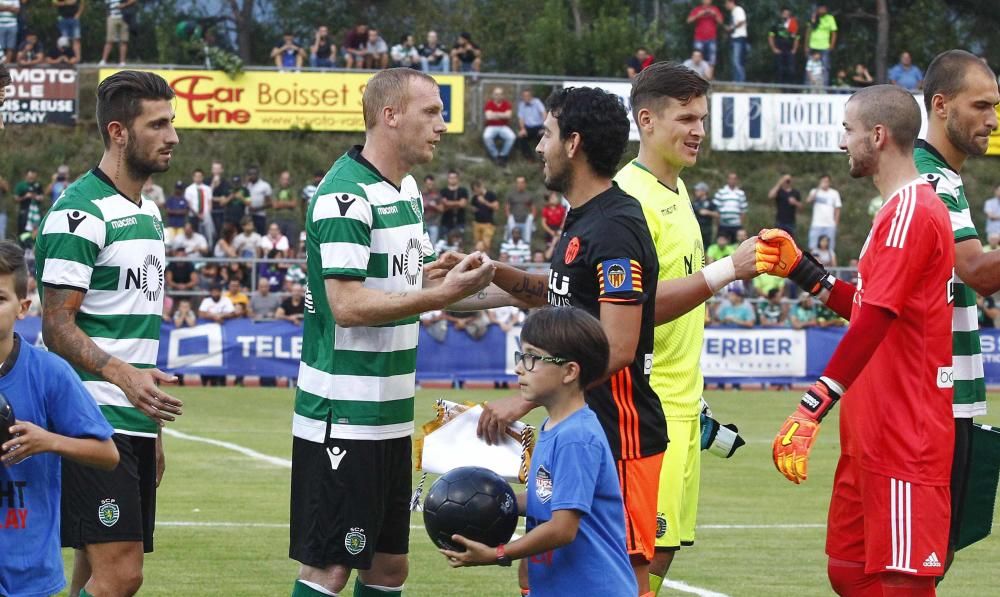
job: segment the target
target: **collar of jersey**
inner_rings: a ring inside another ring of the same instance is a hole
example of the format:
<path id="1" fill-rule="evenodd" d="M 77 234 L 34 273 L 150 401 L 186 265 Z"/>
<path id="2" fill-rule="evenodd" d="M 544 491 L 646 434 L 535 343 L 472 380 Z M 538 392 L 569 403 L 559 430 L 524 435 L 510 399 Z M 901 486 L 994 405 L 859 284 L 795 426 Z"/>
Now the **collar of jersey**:
<path id="1" fill-rule="evenodd" d="M 141 204 L 143 200 L 140 191 L 140 202 L 138 205 L 133 201 L 123 192 L 118 188 L 116 186 L 107 174 L 102 171 L 99 166 L 95 166 L 91 172 L 100 180 L 115 191 L 120 196 L 127 201 L 137 207 L 141 208 Z"/>
<path id="2" fill-rule="evenodd" d="M 368 160 L 362 156 L 362 152 L 363 146 L 359 145 L 354 145 L 348 152 L 348 156 L 355 161 L 367 169 L 381 180 L 389 184 L 398 192 L 402 189 L 388 179 L 372 164 Z"/>
<path id="3" fill-rule="evenodd" d="M 655 180 L 659 184 L 665 188 L 676 194 L 679 194 L 679 184 L 677 189 L 672 188 L 664 183 L 657 177 L 645 166 L 636 159 L 634 159 L 631 163 L 636 167 L 647 174 Z"/>

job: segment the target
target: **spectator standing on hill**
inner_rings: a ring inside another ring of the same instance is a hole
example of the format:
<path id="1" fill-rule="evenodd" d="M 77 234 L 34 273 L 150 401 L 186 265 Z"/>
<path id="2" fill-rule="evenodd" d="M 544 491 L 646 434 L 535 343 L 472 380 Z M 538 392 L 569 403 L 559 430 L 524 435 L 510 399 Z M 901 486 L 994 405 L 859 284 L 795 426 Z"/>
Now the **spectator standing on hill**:
<path id="1" fill-rule="evenodd" d="M 567 210 L 559 193 L 555 191 L 549 191 L 547 195 L 546 204 L 542 210 L 542 225 L 545 232 L 545 242 L 548 243 L 558 236 L 564 222 Z"/>
<path id="2" fill-rule="evenodd" d="M 391 60 L 394 67 L 402 67 L 419 69 L 421 64 L 420 59 L 420 55 L 415 45 L 414 35 L 410 34 L 406 34 L 401 37 L 400 42 L 392 47 L 390 51 Z"/>
<path id="3" fill-rule="evenodd" d="M 716 238 L 715 226 L 719 219 L 719 213 L 713 201 L 709 196 L 709 186 L 704 182 L 698 182 L 694 187 L 695 196 L 692 200 L 692 208 L 695 214 L 700 229 L 703 246 L 706 250 L 711 245 L 714 238 Z"/>
<path id="4" fill-rule="evenodd" d="M 185 196 L 185 190 L 186 186 L 183 181 L 179 180 L 175 183 L 172 195 L 166 199 L 165 206 L 166 216 L 165 221 L 164 242 L 171 243 L 178 236 L 182 234 L 185 223 L 189 214 L 190 209 L 189 204 Z"/>
<path id="5" fill-rule="evenodd" d="M 0 239 L 7 239 L 7 214 L 9 206 L 7 197 L 10 192 L 10 186 L 6 179 L 0 176 Z M 2 124 L 2 119 L 0 119 L 0 124 Z M 0 69 L 2 69 L 2 65 L 0 65 Z"/>
<path id="6" fill-rule="evenodd" d="M 725 5 L 730 14 L 730 22 L 726 29 L 730 35 L 731 64 L 732 68 L 732 80 L 736 82 L 742 82 L 746 81 L 745 66 L 746 58 L 749 47 L 747 25 L 747 17 L 745 9 L 734 0 L 726 0 Z"/>
<path id="7" fill-rule="evenodd" d="M 314 35 L 314 39 L 310 49 L 310 66 L 317 68 L 332 68 L 336 66 L 335 59 L 337 48 L 330 38 L 328 27 L 324 25 L 318 27 Z"/>
<path id="8" fill-rule="evenodd" d="M 517 136 L 517 141 L 523 156 L 526 160 L 533 160 L 537 157 L 535 153 L 535 148 L 541 136 L 545 114 L 545 108 L 543 102 L 534 95 L 532 89 L 524 89 L 521 93 L 521 97 L 517 105 L 517 114 L 519 125 Z"/>
<path id="9" fill-rule="evenodd" d="M 775 226 L 788 232 L 794 239 L 796 228 L 796 221 L 797 209 L 802 205 L 800 192 L 793 187 L 793 179 L 791 174 L 783 174 L 768 193 L 768 198 L 775 201 L 776 209 Z"/>
<path id="10" fill-rule="evenodd" d="M 360 69 L 365 67 L 365 61 L 368 37 L 368 26 L 360 23 L 348 31 L 342 45 L 342 49 L 345 62 L 345 68 L 349 69 L 354 68 Z"/>
<path id="11" fill-rule="evenodd" d="M 61 37 L 65 37 L 71 42 L 74 54 L 79 61 L 81 54 L 81 35 L 80 18 L 84 9 L 85 4 L 84 0 L 53 0 L 53 3 L 56 8 L 58 16 L 57 27 Z"/>
<path id="12" fill-rule="evenodd" d="M 119 43 L 119 66 L 124 66 L 126 62 L 130 31 L 129 24 L 125 17 L 127 12 L 135 10 L 138 0 L 106 0 L 107 13 L 106 24 L 106 38 L 99 66 L 105 66 L 110 56 L 114 43 Z"/>
<path id="13" fill-rule="evenodd" d="M 829 74 L 825 66 L 822 61 L 821 52 L 811 50 L 805 66 L 805 83 L 811 87 L 815 88 L 811 93 L 821 93 L 819 89 L 825 85 Z"/>
<path id="14" fill-rule="evenodd" d="M 252 218 L 247 213 L 247 207 L 249 203 L 250 194 L 239 175 L 231 177 L 230 189 L 230 193 L 226 196 L 220 199 L 223 209 L 223 225 L 230 224 L 235 226 L 242 230 L 244 218 L 249 219 L 254 227 Z"/>
<path id="15" fill-rule="evenodd" d="M 505 207 L 505 214 L 507 219 L 506 232 L 506 237 L 510 238 L 513 230 L 516 228 L 520 229 L 522 238 L 530 241 L 534 231 L 533 224 L 536 211 L 533 194 L 527 190 L 527 182 L 525 176 L 518 176 L 515 180 L 515 190 L 509 193 Z"/>
<path id="16" fill-rule="evenodd" d="M 693 26 L 693 49 L 701 52 L 704 58 L 712 68 L 716 65 L 718 41 L 718 25 L 723 24 L 724 19 L 720 9 L 713 5 L 712 0 L 700 0 L 700 4 L 692 9 L 687 18 L 687 23 Z"/>
<path id="17" fill-rule="evenodd" d="M 196 220 L 196 227 L 204 236 L 210 245 L 214 244 L 216 233 L 213 221 L 211 217 L 213 192 L 211 187 L 204 182 L 204 172 L 200 169 L 195 169 L 192 174 L 192 183 L 185 189 L 185 193 L 191 217 Z"/>
<path id="18" fill-rule="evenodd" d="M 427 32 L 426 42 L 418 47 L 418 52 L 420 56 L 421 68 L 424 72 L 435 72 L 446 73 L 450 72 L 450 59 L 449 52 L 439 43 L 438 34 L 432 30 Z"/>
<path id="19" fill-rule="evenodd" d="M 303 187 L 300 195 L 303 205 L 304 210 L 307 210 L 315 194 L 325 175 L 325 172 L 321 171 L 314 171 L 311 182 Z"/>
<path id="20" fill-rule="evenodd" d="M 748 204 L 745 192 L 740 188 L 738 175 L 734 172 L 730 172 L 727 176 L 727 184 L 717 190 L 713 198 L 713 203 L 719 213 L 718 234 L 726 236 L 731 242 L 735 239 L 736 231 L 746 226 L 746 219 Z"/>
<path id="21" fill-rule="evenodd" d="M 212 195 L 211 218 L 216 230 L 221 230 L 223 226 L 224 222 L 225 205 L 231 192 L 231 187 L 225 175 L 223 163 L 214 159 L 211 164 L 210 178 L 207 184 L 212 188 Z M 234 222 L 236 228 L 238 229 L 238 222 Z"/>
<path id="22" fill-rule="evenodd" d="M 443 208 L 442 201 L 442 195 L 435 185 L 435 178 L 431 173 L 424 177 L 424 182 L 421 194 L 423 205 L 423 218 L 424 224 L 429 236 L 431 244 L 434 245 L 439 241 Z"/>
<path id="23" fill-rule="evenodd" d="M 372 69 L 384 69 L 388 67 L 389 59 L 389 48 L 387 43 L 376 28 L 369 28 L 367 32 L 367 39 L 365 49 L 365 68 Z"/>
<path id="24" fill-rule="evenodd" d="M 829 237 L 831 250 L 836 251 L 836 238 L 842 204 L 840 193 L 831 187 L 831 177 L 825 174 L 820 177 L 818 186 L 810 191 L 805 202 L 813 204 L 812 220 L 809 232 L 809 249 L 815 249 L 818 245 L 819 236 L 825 235 Z"/>
<path id="25" fill-rule="evenodd" d="M 774 23 L 768 33 L 768 42 L 774 56 L 775 74 L 775 81 L 782 84 L 794 84 L 798 82 L 796 77 L 795 60 L 799 45 L 798 22 L 788 8 L 782 8 L 779 16 Z"/>
<path id="26" fill-rule="evenodd" d="M 0 50 L 4 55 L 4 62 L 9 63 L 14 63 L 16 59 L 18 31 L 18 17 L 21 7 L 20 0 L 0 0 Z"/>
<path id="27" fill-rule="evenodd" d="M 291 174 L 287 169 L 279 174 L 278 186 L 275 192 L 270 221 L 277 224 L 290 241 L 298 238 L 301 227 L 302 216 L 299 211 L 297 197 L 292 184 Z"/>
<path id="28" fill-rule="evenodd" d="M 290 32 L 286 31 L 283 35 L 282 40 L 275 44 L 271 52 L 271 57 L 274 61 L 276 67 L 282 71 L 289 69 L 293 69 L 297 70 L 301 68 L 306 57 L 306 52 L 295 40 L 294 35 Z"/>
<path id="29" fill-rule="evenodd" d="M 459 36 L 457 41 L 450 53 L 452 60 L 452 70 L 456 72 L 461 72 L 465 73 L 469 72 L 476 73 L 480 72 L 481 66 L 481 49 L 473 42 L 469 33 L 463 32 Z"/>
<path id="30" fill-rule="evenodd" d="M 829 13 L 827 5 L 817 5 L 812 15 L 808 26 L 806 36 L 808 41 L 807 50 L 810 55 L 814 52 L 818 52 L 823 66 L 824 77 L 822 85 L 828 85 L 832 62 L 831 56 L 836 47 L 838 27 L 835 17 Z"/>
<path id="31" fill-rule="evenodd" d="M 900 62 L 893 66 L 889 71 L 888 76 L 892 84 L 900 86 L 910 91 L 915 91 L 920 89 L 923 84 L 923 74 L 920 68 L 913 64 L 911 54 L 905 51 L 900 56 Z"/>
<path id="32" fill-rule="evenodd" d="M 260 172 L 258 166 L 252 166 L 247 169 L 245 187 L 249 194 L 249 209 L 254 222 L 255 229 L 261 234 L 265 233 L 267 221 L 267 209 L 271 207 L 273 192 L 272 186 L 266 181 L 260 178 Z"/>
<path id="33" fill-rule="evenodd" d="M 440 190 L 442 210 L 440 236 L 447 236 L 454 228 L 464 232 L 465 225 L 466 209 L 468 205 L 469 193 L 465 187 L 460 186 L 460 179 L 457 171 L 451 169 L 447 176 L 447 185 Z"/>
<path id="34" fill-rule="evenodd" d="M 488 250 L 492 245 L 495 232 L 495 215 L 499 208 L 499 202 L 496 194 L 488 190 L 482 180 L 475 180 L 472 185 L 472 197 L 471 201 L 473 212 L 473 243 L 484 242 Z"/>
<path id="35" fill-rule="evenodd" d="M 517 137 L 510 125 L 513 114 L 513 108 L 510 101 L 506 99 L 502 88 L 496 86 L 493 90 L 491 99 L 486 102 L 484 109 L 485 126 L 482 138 L 488 152 L 492 160 L 499 165 L 506 165 L 510 152 Z M 498 151 L 496 144 L 497 137 L 502 141 L 502 145 Z"/>
<path id="36" fill-rule="evenodd" d="M 655 61 L 655 57 L 644 47 L 640 47 L 636 49 L 634 56 L 630 57 L 626 64 L 626 73 L 628 78 L 632 79 L 640 72 Z"/>
<path id="37" fill-rule="evenodd" d="M 17 236 L 19 236 L 27 230 L 28 216 L 33 204 L 37 205 L 44 197 L 43 188 L 41 183 L 38 179 L 38 172 L 33 168 L 28 168 L 25 174 L 25 178 L 22 181 L 18 182 L 14 189 L 15 200 L 18 205 Z"/>
<path id="38" fill-rule="evenodd" d="M 70 184 L 70 171 L 67 165 L 63 164 L 58 167 L 56 172 L 52 174 L 51 182 L 47 187 L 45 191 L 45 196 L 47 197 L 50 204 L 54 204 Z"/>
<path id="39" fill-rule="evenodd" d="M 994 188 L 994 195 L 986 200 L 984 206 L 984 212 L 987 218 L 986 227 L 986 231 L 987 237 L 994 234 L 1000 234 L 1000 184 Z"/>

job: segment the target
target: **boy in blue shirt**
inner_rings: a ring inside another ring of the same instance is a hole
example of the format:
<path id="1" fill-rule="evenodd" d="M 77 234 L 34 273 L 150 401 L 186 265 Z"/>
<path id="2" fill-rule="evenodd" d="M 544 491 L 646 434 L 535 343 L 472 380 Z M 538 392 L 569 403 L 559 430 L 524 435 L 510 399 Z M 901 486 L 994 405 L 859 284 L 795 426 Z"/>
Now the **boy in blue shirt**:
<path id="1" fill-rule="evenodd" d="M 639 591 L 625 545 L 625 515 L 615 461 L 598 418 L 585 403 L 584 388 L 604 377 L 609 361 L 609 344 L 599 321 L 584 311 L 573 307 L 549 307 L 536 312 L 526 320 L 521 335 L 521 350 L 514 354 L 521 393 L 526 400 L 544 407 L 550 416 L 543 422 L 533 457 L 525 493 L 517 495 L 519 511 L 526 516 L 527 534 L 511 543 L 493 548 L 455 534 L 452 539 L 467 550 L 463 552 L 441 550 L 453 567 L 493 564 L 509 566 L 513 559 L 528 558 L 529 594 L 533 597 L 582 594 L 635 597 Z"/>
<path id="2" fill-rule="evenodd" d="M 0 545 L 7 546 L 0 560 L 0 594 L 9 597 L 42 597 L 58 593 L 65 585 L 60 546 L 61 456 L 84 464 L 110 470 L 118 464 L 119 454 L 111 438 L 113 431 L 71 367 L 57 355 L 32 347 L 13 331 L 15 321 L 24 317 L 30 304 L 27 298 L 27 272 L 22 248 L 9 241 L 0 241 L 0 391 L 12 406 L 16 421 L 8 430 L 11 438 L 0 446 Z M 114 504 L 108 504 L 108 516 L 114 515 Z"/>

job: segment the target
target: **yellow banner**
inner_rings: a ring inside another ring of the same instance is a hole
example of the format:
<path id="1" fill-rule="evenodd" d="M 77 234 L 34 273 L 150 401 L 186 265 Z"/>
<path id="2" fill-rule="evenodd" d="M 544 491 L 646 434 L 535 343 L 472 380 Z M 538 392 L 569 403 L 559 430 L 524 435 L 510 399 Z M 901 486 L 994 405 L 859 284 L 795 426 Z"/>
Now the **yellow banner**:
<path id="1" fill-rule="evenodd" d="M 986 155 L 1000 155 L 1000 128 L 992 133 L 989 140 L 989 144 Z M 995 108 L 999 120 L 1000 118 L 1000 106 Z"/>
<path id="2" fill-rule="evenodd" d="M 362 95 L 371 73 L 313 72 L 307 73 L 247 72 L 232 78 L 222 71 L 191 70 L 150 70 L 166 79 L 177 95 L 175 127 L 184 129 L 279 130 L 302 129 L 320 131 L 363 131 Z M 464 129 L 464 77 L 454 75 L 436 75 L 444 105 L 444 117 L 449 133 L 462 133 Z M 99 74 L 101 81 L 119 69 L 102 69 Z"/>

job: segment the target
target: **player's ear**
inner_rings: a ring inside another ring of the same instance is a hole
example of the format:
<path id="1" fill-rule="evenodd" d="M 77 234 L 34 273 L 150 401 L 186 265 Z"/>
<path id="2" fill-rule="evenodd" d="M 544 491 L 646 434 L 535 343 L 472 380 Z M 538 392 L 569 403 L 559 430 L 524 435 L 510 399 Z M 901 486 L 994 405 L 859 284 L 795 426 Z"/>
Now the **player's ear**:
<path id="1" fill-rule="evenodd" d="M 947 117 L 947 112 L 946 99 L 943 94 L 935 94 L 932 98 L 931 103 L 932 113 L 938 117 L 943 119 Z"/>
<path id="2" fill-rule="evenodd" d="M 572 132 L 564 142 L 564 147 L 566 150 L 566 154 L 568 158 L 572 159 L 580 149 L 582 145 L 582 136 L 577 132 Z"/>
<path id="3" fill-rule="evenodd" d="M 127 145 L 129 136 L 129 130 L 121 121 L 112 121 L 107 125 L 107 129 L 111 143 L 122 146 Z"/>
<path id="4" fill-rule="evenodd" d="M 640 130 L 650 134 L 653 130 L 653 121 L 652 112 L 647 108 L 641 108 L 636 115 L 637 126 Z"/>
<path id="5" fill-rule="evenodd" d="M 31 304 L 31 299 L 19 299 L 19 311 L 17 317 L 20 321 L 26 317 Z"/>

